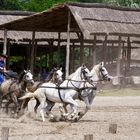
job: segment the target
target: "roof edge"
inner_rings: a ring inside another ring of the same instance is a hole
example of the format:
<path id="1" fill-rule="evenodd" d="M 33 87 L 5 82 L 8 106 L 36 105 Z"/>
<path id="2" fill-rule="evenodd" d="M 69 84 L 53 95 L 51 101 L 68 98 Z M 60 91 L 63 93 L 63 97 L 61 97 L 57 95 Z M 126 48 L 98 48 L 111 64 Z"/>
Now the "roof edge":
<path id="1" fill-rule="evenodd" d="M 86 3 L 72 2 L 68 2 L 64 4 L 67 6 L 77 6 L 81 7 L 96 8 L 105 8 L 117 10 L 128 11 L 138 11 L 139 13 L 140 9 L 140 8 L 133 8 L 122 6 L 115 6 L 110 4 L 96 3 Z"/>
<path id="2" fill-rule="evenodd" d="M 16 11 L 12 10 L 14 11 L 10 10 L 12 11 L 8 10 L 0 10 L 0 15 L 13 15 L 17 16 L 18 15 L 22 16 L 26 16 L 35 14 L 35 12 L 25 11 L 20 11 L 14 10 Z"/>

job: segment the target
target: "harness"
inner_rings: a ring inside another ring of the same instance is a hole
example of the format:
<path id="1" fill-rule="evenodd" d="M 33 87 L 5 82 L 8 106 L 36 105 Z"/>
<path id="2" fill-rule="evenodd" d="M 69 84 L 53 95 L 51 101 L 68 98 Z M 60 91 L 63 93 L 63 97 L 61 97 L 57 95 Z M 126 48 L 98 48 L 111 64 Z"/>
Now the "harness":
<path id="1" fill-rule="evenodd" d="M 72 81 L 79 82 L 81 82 L 79 81 L 68 79 L 68 82 L 66 87 L 62 87 L 60 86 L 55 84 L 56 86 L 57 87 L 53 87 L 49 86 L 51 87 L 47 86 L 42 86 L 42 85 L 37 88 L 51 88 L 59 90 L 58 91 L 59 97 L 61 101 L 61 102 L 65 103 L 62 98 L 61 91 L 62 90 L 70 90 L 68 89 L 74 90 L 79 93 L 78 96 L 79 99 L 82 99 L 83 96 L 82 96 L 81 92 L 86 89 L 90 89 L 95 90 L 98 88 L 95 86 L 89 87 L 85 87 L 85 86 L 80 88 L 76 87 L 72 82 Z M 68 87 L 68 84 L 70 81 L 71 83 L 74 87 Z M 86 83 L 87 81 L 80 81 Z"/>
<path id="2" fill-rule="evenodd" d="M 90 87 L 90 88 L 96 90 L 96 87 L 92 85 L 90 80 L 89 79 L 93 76 L 86 76 L 86 73 L 85 68 L 87 67 L 83 67 L 81 70 L 81 71 L 80 75 L 81 79 L 85 79 L 85 81 L 81 80 L 83 81 L 71 80 L 73 79 L 66 79 L 68 80 L 67 85 L 68 86 L 64 87 L 56 85 L 55 87 L 43 86 L 42 85 L 38 87 L 41 88 L 54 88 L 58 90 L 58 94 L 61 101 L 61 102 L 65 103 L 63 99 L 62 98 L 61 91 L 59 90 L 66 90 L 70 89 L 74 90 L 79 93 L 78 95 L 81 100 L 82 95 L 81 94 L 82 91 L 86 89 L 89 89 L 89 87 L 86 87 L 85 88 L 85 84 L 88 80 L 89 84 L 90 84 L 94 87 Z M 77 82 L 84 82 L 84 87 L 80 88 L 75 86 L 72 81 Z M 73 87 L 69 87 L 68 84 L 69 86 L 69 81 Z M 83 73 L 83 78 L 82 76 Z"/>
<path id="3" fill-rule="evenodd" d="M 100 68 L 100 72 L 102 77 L 102 81 L 107 78 L 108 74 L 103 74 L 103 70 L 104 69 Z"/>

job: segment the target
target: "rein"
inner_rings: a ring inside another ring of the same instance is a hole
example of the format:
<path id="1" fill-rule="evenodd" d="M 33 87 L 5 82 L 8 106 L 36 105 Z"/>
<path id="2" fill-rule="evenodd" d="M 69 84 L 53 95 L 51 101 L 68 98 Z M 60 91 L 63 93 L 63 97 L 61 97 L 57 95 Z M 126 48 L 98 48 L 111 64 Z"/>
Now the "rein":
<path id="1" fill-rule="evenodd" d="M 58 91 L 60 100 L 64 103 L 65 103 L 62 98 L 61 95 L 60 90 L 70 90 L 71 89 L 77 91 L 79 94 L 78 93 L 80 100 L 82 96 L 83 97 L 81 94 L 82 91 L 86 89 L 90 89 L 94 90 L 98 89 L 94 86 L 92 87 L 85 87 L 85 86 L 80 88 L 74 87 L 76 86 L 72 87 L 67 87 L 69 86 L 65 87 L 61 87 L 57 85 L 56 87 L 43 86 L 41 85 L 37 88 L 46 88 L 57 89 Z M 87 81 L 83 81 L 81 82 L 85 82 Z"/>
<path id="2" fill-rule="evenodd" d="M 38 88 L 49 88 L 60 89 L 64 89 L 64 90 L 68 89 L 72 89 L 78 91 L 81 89 L 82 89 L 84 88 L 79 88 L 75 86 L 72 82 L 72 81 L 77 82 L 82 82 L 86 83 L 88 81 L 84 80 L 86 81 L 79 81 L 75 80 L 67 79 L 69 84 L 70 81 L 71 83 L 74 87 L 67 87 L 69 86 L 65 87 L 61 87 L 57 85 L 55 86 L 57 87 L 52 87 L 39 85 Z"/>

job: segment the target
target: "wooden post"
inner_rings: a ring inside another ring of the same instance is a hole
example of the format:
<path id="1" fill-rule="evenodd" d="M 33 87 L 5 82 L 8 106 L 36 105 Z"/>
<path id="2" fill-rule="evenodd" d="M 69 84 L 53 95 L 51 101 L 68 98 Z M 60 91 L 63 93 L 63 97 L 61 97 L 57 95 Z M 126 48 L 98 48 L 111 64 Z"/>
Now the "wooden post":
<path id="1" fill-rule="evenodd" d="M 122 48 L 122 67 L 124 70 L 123 76 L 126 76 L 126 50 L 125 43 L 123 41 Z"/>
<path id="2" fill-rule="evenodd" d="M 91 134 L 87 134 L 89 135 L 84 135 L 84 140 L 93 140 L 93 135 Z"/>
<path id="3" fill-rule="evenodd" d="M 90 45 L 89 50 L 89 55 L 88 59 L 91 63 L 89 64 L 89 68 L 92 69 L 93 68 L 92 64 L 93 64 L 92 57 L 92 47 Z"/>
<path id="4" fill-rule="evenodd" d="M 35 67 L 36 61 L 37 49 L 37 45 L 38 47 L 37 42 L 36 40 L 35 42 L 34 45 L 35 43 L 34 48 L 34 56 L 33 54 L 34 60 L 33 64 Z M 33 69 L 34 69 L 34 68 L 33 67 Z"/>
<path id="5" fill-rule="evenodd" d="M 8 140 L 9 134 L 9 128 L 5 127 L 3 127 L 1 133 L 1 140 Z"/>
<path id="6" fill-rule="evenodd" d="M 93 50 L 92 49 L 93 53 L 92 52 L 93 56 L 93 66 L 96 65 L 96 35 L 94 35 Z"/>
<path id="7" fill-rule="evenodd" d="M 4 33 L 4 43 L 3 50 L 3 54 L 6 54 L 7 52 L 7 30 L 5 28 Z M 7 62 L 5 62 L 5 63 L 7 67 Z"/>
<path id="8" fill-rule="evenodd" d="M 6 53 L 9 57 L 10 55 L 10 40 L 7 40 L 7 53 Z M 10 58 L 8 57 L 6 61 L 6 69 L 9 69 L 9 64 Z"/>
<path id="9" fill-rule="evenodd" d="M 117 124 L 110 124 L 109 127 L 109 132 L 115 134 L 116 134 L 117 130 Z"/>
<path id="10" fill-rule="evenodd" d="M 71 50 L 70 53 L 71 51 L 70 56 L 71 60 L 70 63 L 71 68 L 70 71 L 71 74 L 74 70 L 74 42 L 73 44 L 70 50 Z"/>
<path id="11" fill-rule="evenodd" d="M 6 54 L 7 52 L 7 29 L 5 29 L 4 32 L 4 41 L 3 54 Z"/>
<path id="12" fill-rule="evenodd" d="M 68 19 L 67 32 L 67 40 L 66 53 L 66 70 L 65 77 L 67 80 L 69 73 L 69 66 L 70 52 L 70 30 L 71 16 L 69 11 L 68 13 Z"/>
<path id="13" fill-rule="evenodd" d="M 53 41 L 48 41 L 50 47 L 49 48 L 49 67 L 52 67 L 53 63 Z"/>
<path id="14" fill-rule="evenodd" d="M 61 33 L 59 31 L 58 36 L 58 46 L 57 50 L 58 48 L 58 53 L 57 57 L 58 57 L 57 61 L 57 65 L 61 64 L 60 63 L 60 45 Z"/>
<path id="15" fill-rule="evenodd" d="M 83 34 L 81 32 L 80 39 L 80 45 L 81 43 L 80 48 L 80 64 L 81 66 L 84 62 L 84 55 L 83 57 L 84 53 L 84 47 L 83 38 Z"/>
<path id="16" fill-rule="evenodd" d="M 33 31 L 32 36 L 32 44 L 31 42 L 32 45 L 31 50 L 31 54 L 30 67 L 31 72 L 33 73 L 34 67 L 34 53 L 35 47 L 34 49 L 35 43 L 35 31 Z"/>
<path id="17" fill-rule="evenodd" d="M 128 72 L 130 68 L 131 54 L 131 46 L 130 37 L 128 37 L 127 42 L 127 68 Z"/>
<path id="18" fill-rule="evenodd" d="M 31 57 L 29 57 L 31 54 L 31 42 L 30 40 L 28 45 L 27 45 L 26 58 L 27 64 L 27 68 L 30 69 L 30 64 L 31 62 L 30 61 Z"/>
<path id="19" fill-rule="evenodd" d="M 119 44 L 118 49 L 118 53 L 117 66 L 117 75 L 119 78 L 121 74 L 120 69 L 121 71 L 121 36 L 119 36 L 119 42 L 118 46 Z"/>
<path id="20" fill-rule="evenodd" d="M 105 38 L 103 44 L 103 60 L 105 65 L 106 65 L 107 57 L 106 58 L 107 52 L 107 35 L 105 35 Z"/>

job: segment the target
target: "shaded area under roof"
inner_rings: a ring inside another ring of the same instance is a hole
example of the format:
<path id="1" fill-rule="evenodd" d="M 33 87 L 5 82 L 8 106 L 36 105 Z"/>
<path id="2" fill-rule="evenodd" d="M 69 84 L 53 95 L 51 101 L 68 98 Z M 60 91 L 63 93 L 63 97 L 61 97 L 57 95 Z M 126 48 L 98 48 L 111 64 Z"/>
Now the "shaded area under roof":
<path id="1" fill-rule="evenodd" d="M 12 22 L 0 25 L 0 29 L 4 29 L 5 28 L 9 30 L 28 31 L 49 32 L 66 32 L 67 30 L 68 15 L 68 11 L 70 11 L 72 15 L 71 26 L 71 31 L 82 31 L 84 35 L 86 38 L 90 38 L 91 35 L 98 34 L 121 34 L 136 35 L 140 35 L 140 9 L 138 8 L 134 8 L 116 7 L 108 5 L 99 4 L 75 3 L 68 3 L 60 5 L 59 5 L 46 11 L 29 16 L 18 20 L 12 21 Z"/>

